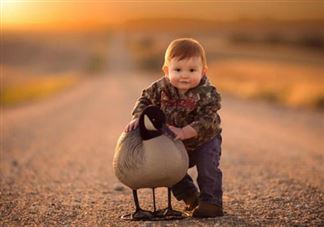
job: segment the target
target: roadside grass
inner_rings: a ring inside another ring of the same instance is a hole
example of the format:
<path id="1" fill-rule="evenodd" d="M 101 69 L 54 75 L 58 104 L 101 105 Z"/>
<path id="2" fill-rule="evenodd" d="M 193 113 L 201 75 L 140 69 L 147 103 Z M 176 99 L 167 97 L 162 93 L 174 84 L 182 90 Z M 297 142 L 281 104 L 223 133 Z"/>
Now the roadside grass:
<path id="1" fill-rule="evenodd" d="M 220 61 L 209 64 L 209 71 L 208 75 L 221 92 L 228 93 L 239 97 L 251 99 L 261 99 L 282 104 L 293 107 L 303 107 L 319 109 L 324 109 L 324 69 L 320 66 L 300 65 L 284 63 L 278 63 L 262 62 L 255 60 L 230 60 L 226 61 Z"/>
<path id="2" fill-rule="evenodd" d="M 81 79 L 78 76 L 70 74 L 62 74 L 58 75 L 54 74 L 48 75 L 27 75 L 21 76 L 24 75 L 16 72 L 18 71 L 12 71 L 2 70 L 1 80 L 0 103 L 2 107 L 6 107 L 27 102 L 29 102 L 43 99 L 61 91 L 77 83 Z M 6 73 L 3 72 L 6 71 Z"/>
<path id="3" fill-rule="evenodd" d="M 136 64 L 140 70 L 145 69 L 143 70 L 154 72 L 161 69 L 163 63 L 164 51 L 165 45 L 158 40 L 146 37 L 141 37 L 139 38 L 135 38 L 128 40 L 127 45 L 131 52 L 132 56 L 136 63 Z"/>

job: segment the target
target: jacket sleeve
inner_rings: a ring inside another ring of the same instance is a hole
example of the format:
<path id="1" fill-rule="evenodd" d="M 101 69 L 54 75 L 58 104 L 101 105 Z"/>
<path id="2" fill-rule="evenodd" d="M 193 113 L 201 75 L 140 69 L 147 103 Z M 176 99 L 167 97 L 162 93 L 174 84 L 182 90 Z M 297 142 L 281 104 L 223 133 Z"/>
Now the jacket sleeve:
<path id="1" fill-rule="evenodd" d="M 210 87 L 212 88 L 207 92 L 202 95 L 197 109 L 197 113 L 195 117 L 193 122 L 189 125 L 195 129 L 198 135 L 198 139 L 209 135 L 220 128 L 220 118 L 217 112 L 221 107 L 221 97 L 214 87 Z"/>
<path id="2" fill-rule="evenodd" d="M 150 105 L 155 105 L 160 106 L 159 93 L 160 93 L 159 90 L 157 82 L 155 82 L 145 89 L 143 90 L 141 95 L 137 100 L 133 109 L 132 114 L 132 119 L 139 118 L 140 113 L 141 114 L 145 107 L 149 106 Z"/>

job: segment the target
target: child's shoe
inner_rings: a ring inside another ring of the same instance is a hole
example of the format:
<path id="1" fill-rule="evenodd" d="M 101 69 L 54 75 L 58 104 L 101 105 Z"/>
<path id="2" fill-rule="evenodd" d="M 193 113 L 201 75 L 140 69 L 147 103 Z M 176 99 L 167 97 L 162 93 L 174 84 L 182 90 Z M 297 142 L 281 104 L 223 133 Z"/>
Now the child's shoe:
<path id="1" fill-rule="evenodd" d="M 199 204 L 199 205 L 193 212 L 192 216 L 198 218 L 199 218 L 218 217 L 223 216 L 223 208 L 220 206 L 219 206 L 212 204 L 200 201 Z"/>
<path id="2" fill-rule="evenodd" d="M 188 194 L 183 200 L 185 202 L 186 206 L 185 210 L 187 211 L 191 211 L 198 206 L 199 202 L 199 193 L 197 192 L 192 192 Z"/>

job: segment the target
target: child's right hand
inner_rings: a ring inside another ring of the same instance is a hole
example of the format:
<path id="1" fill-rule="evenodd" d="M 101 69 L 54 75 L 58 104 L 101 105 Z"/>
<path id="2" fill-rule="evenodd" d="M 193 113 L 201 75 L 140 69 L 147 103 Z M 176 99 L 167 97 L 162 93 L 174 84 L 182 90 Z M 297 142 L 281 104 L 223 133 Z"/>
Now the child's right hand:
<path id="1" fill-rule="evenodd" d="M 125 127 L 124 132 L 128 133 L 129 132 L 137 128 L 139 124 L 139 121 L 137 117 L 136 119 L 134 119 Z"/>

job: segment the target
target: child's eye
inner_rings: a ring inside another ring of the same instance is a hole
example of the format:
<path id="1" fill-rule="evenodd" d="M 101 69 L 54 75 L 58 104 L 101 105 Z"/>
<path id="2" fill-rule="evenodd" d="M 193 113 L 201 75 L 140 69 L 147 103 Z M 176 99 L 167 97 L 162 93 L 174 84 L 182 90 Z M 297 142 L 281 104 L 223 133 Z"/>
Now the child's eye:
<path id="1" fill-rule="evenodd" d="M 190 69 L 190 72 L 195 72 L 197 70 L 195 69 Z"/>
<path id="2" fill-rule="evenodd" d="M 180 68 L 176 68 L 175 71 L 180 72 L 182 70 Z"/>

